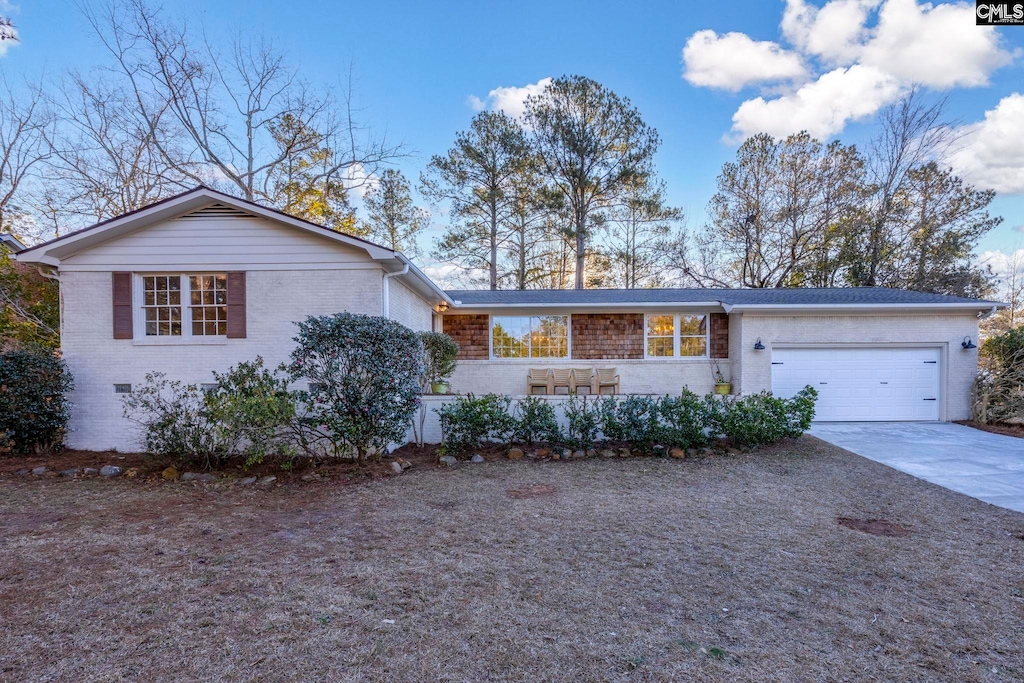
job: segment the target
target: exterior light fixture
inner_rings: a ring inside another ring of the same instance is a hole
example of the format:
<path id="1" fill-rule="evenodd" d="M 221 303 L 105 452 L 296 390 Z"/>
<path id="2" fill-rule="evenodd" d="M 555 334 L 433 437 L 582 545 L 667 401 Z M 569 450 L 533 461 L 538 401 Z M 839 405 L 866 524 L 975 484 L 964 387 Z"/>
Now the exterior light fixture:
<path id="1" fill-rule="evenodd" d="M 753 348 L 758 351 L 763 350 L 766 348 L 763 344 L 760 338 L 758 338 Z"/>
<path id="2" fill-rule="evenodd" d="M 965 336 L 963 340 L 961 345 L 964 350 L 976 349 L 978 347 L 974 344 L 969 336 Z"/>
<path id="3" fill-rule="evenodd" d="M 447 311 L 449 308 L 448 302 L 443 301 L 437 305 L 437 311 L 442 313 Z"/>

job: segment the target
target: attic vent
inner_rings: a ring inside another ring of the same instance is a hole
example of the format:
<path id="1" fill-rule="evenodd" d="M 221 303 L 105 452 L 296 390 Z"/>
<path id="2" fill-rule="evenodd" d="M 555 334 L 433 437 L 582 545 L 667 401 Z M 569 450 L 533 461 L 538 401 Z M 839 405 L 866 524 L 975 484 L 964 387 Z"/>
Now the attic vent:
<path id="1" fill-rule="evenodd" d="M 198 219 L 221 218 L 251 218 L 255 217 L 254 215 L 236 208 L 217 203 L 202 208 L 180 217 L 182 219 Z"/>
<path id="2" fill-rule="evenodd" d="M 127 383 L 122 384 L 114 384 L 114 392 L 117 394 L 128 394 L 132 392 L 132 385 Z"/>

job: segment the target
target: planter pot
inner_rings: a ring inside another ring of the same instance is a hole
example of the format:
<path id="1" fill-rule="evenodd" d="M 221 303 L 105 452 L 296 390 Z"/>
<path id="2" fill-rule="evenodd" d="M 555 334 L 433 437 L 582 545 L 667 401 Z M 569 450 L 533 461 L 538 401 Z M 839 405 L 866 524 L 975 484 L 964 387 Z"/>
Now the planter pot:
<path id="1" fill-rule="evenodd" d="M 731 383 L 716 383 L 714 389 L 715 394 L 722 395 L 727 395 L 731 393 Z"/>
<path id="2" fill-rule="evenodd" d="M 449 389 L 449 385 L 444 382 L 432 382 L 431 385 L 431 390 L 433 394 L 438 394 L 443 395 L 448 393 Z"/>

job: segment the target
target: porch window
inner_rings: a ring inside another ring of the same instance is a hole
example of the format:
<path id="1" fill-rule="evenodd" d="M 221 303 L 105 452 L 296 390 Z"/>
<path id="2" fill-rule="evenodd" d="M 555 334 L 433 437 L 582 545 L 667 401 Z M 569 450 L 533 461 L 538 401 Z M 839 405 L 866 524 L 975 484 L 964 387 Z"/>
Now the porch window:
<path id="1" fill-rule="evenodd" d="M 195 275 L 181 274 L 165 275 L 142 275 L 141 283 L 144 335 L 148 337 L 204 337 L 227 336 L 227 276 L 223 274 L 211 274 Z"/>
<path id="2" fill-rule="evenodd" d="M 569 353 L 569 315 L 550 315 L 548 316 L 491 316 L 492 358 L 567 358 Z"/>
<path id="3" fill-rule="evenodd" d="M 645 336 L 646 358 L 699 358 L 707 356 L 708 342 L 707 315 L 669 314 L 647 314 L 645 321 Z"/>

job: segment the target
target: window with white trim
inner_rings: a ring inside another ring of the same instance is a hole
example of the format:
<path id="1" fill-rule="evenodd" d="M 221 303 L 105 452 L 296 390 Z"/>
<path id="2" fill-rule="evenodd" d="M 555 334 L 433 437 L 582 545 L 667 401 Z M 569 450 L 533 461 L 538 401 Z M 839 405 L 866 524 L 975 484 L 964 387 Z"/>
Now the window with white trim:
<path id="1" fill-rule="evenodd" d="M 708 343 L 708 317 L 704 315 L 678 314 L 666 314 L 657 313 L 645 315 L 645 354 L 647 358 L 698 358 L 707 357 Z"/>
<path id="2" fill-rule="evenodd" d="M 143 336 L 148 337 L 223 337 L 227 335 L 227 275 L 223 274 L 162 274 L 141 276 Z"/>
<path id="3" fill-rule="evenodd" d="M 547 315 L 545 316 L 491 316 L 491 354 L 493 358 L 503 359 L 522 358 L 569 358 L 569 315 Z"/>

